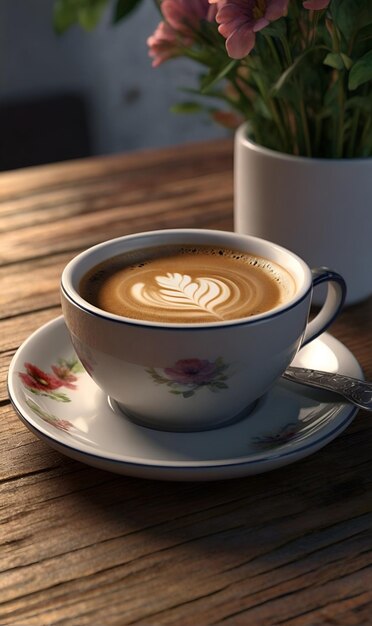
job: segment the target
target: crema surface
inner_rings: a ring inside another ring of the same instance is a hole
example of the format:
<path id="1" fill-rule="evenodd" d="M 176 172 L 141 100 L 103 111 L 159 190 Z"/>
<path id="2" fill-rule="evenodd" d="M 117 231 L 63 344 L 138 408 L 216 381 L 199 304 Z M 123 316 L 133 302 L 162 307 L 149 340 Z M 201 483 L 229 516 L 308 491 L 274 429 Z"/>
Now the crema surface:
<path id="1" fill-rule="evenodd" d="M 295 292 L 295 281 L 285 269 L 261 257 L 228 249 L 205 246 L 162 246 L 119 255 L 93 268 L 81 281 L 80 290 L 82 297 L 92 304 L 106 311 L 122 316 L 140 320 L 176 323 L 210 323 L 242 318 L 266 312 L 290 300 Z"/>

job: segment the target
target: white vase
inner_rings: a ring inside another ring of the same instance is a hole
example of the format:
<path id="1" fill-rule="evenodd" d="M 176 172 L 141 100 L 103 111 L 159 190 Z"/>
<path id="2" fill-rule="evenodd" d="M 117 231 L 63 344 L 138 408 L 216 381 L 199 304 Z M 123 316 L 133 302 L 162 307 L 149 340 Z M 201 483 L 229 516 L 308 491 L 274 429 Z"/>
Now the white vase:
<path id="1" fill-rule="evenodd" d="M 351 304 L 366 299 L 372 292 L 372 159 L 320 159 L 294 156 L 277 152 L 260 146 L 247 139 L 247 125 L 243 124 L 236 132 L 234 159 L 234 226 L 236 231 L 271 240 L 297 253 L 312 267 L 326 266 L 338 272 L 345 278 L 348 289 L 347 303 Z"/>

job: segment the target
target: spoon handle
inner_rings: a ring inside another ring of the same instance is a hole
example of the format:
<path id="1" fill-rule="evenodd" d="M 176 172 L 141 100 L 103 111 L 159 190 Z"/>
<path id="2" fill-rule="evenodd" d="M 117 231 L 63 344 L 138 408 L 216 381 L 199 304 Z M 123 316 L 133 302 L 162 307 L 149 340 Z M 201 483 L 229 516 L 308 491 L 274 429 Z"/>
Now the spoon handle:
<path id="1" fill-rule="evenodd" d="M 313 387 L 325 389 L 339 394 L 343 396 L 352 403 L 361 408 L 367 410 L 372 411 L 372 383 L 350 377 L 345 375 L 304 368 L 289 366 L 282 376 L 289 380 Z"/>

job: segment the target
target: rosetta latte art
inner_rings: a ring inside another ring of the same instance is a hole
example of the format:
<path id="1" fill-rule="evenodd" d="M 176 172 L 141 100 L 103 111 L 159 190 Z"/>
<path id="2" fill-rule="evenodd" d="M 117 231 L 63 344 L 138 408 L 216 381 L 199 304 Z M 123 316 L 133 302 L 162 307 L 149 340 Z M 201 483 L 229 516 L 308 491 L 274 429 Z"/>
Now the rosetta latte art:
<path id="1" fill-rule="evenodd" d="M 203 311 L 220 320 L 224 319 L 223 311 L 226 307 L 235 306 L 239 299 L 240 293 L 232 281 L 201 276 L 193 280 L 190 275 L 177 273 L 167 273 L 167 276 L 154 276 L 156 285 L 150 286 L 143 283 L 135 283 L 131 290 L 132 297 L 142 306 L 148 305 L 167 310 L 173 309 L 187 311 Z"/>
<path id="2" fill-rule="evenodd" d="M 217 323 L 249 317 L 268 311 L 288 301 L 294 293 L 295 283 L 285 269 L 262 257 L 229 249 L 204 246 L 174 245 L 140 250 L 116 256 L 92 268 L 83 278 L 80 285 L 80 293 L 90 303 L 105 311 L 132 319 L 168 323 L 194 324 Z"/>

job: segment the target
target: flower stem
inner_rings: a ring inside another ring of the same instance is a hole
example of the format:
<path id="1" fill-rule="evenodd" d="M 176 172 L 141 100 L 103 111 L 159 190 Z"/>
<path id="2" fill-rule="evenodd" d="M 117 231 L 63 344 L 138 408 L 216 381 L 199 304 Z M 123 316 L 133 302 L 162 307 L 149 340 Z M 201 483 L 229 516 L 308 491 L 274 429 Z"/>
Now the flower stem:
<path id="1" fill-rule="evenodd" d="M 364 125 L 363 126 L 363 130 L 357 151 L 357 156 L 372 156 L 372 147 L 371 124 L 371 117 L 372 116 L 368 115 Z"/>
<path id="2" fill-rule="evenodd" d="M 300 108 L 300 115 L 302 126 L 304 142 L 304 151 L 306 156 L 311 157 L 312 155 L 312 151 L 310 137 L 307 117 L 306 110 L 304 100 L 301 96 L 299 100 Z"/>
<path id="3" fill-rule="evenodd" d="M 352 120 L 350 132 L 350 136 L 347 153 L 347 157 L 352 158 L 355 154 L 356 137 L 359 123 L 360 111 L 357 109 L 354 113 Z"/>
<path id="4" fill-rule="evenodd" d="M 281 140 L 280 150 L 286 153 L 288 144 L 288 137 L 286 131 L 280 118 L 276 104 L 273 99 L 268 92 L 261 78 L 259 68 L 256 72 L 252 72 L 252 76 L 254 79 L 257 87 L 262 99 L 271 115 L 272 120 L 278 131 L 279 136 Z"/>
<path id="5" fill-rule="evenodd" d="M 340 71 L 339 73 L 338 82 L 338 96 L 339 112 L 338 119 L 337 130 L 335 134 L 336 147 L 335 156 L 337 158 L 341 158 L 343 153 L 344 133 L 344 120 L 345 98 L 343 82 L 343 77 Z"/>

